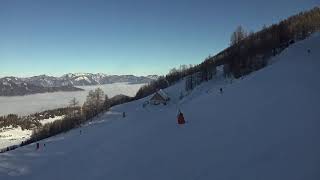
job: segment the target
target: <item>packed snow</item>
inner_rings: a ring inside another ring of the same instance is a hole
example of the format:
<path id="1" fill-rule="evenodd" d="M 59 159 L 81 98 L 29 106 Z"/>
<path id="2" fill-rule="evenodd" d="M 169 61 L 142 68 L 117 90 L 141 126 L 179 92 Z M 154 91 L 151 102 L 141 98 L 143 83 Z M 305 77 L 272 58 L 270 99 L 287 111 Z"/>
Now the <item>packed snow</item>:
<path id="1" fill-rule="evenodd" d="M 93 90 L 99 87 L 102 88 L 105 93 L 110 97 L 120 94 L 122 94 L 130 96 L 134 96 L 138 90 L 143 84 L 113 83 L 115 84 L 109 84 L 93 86 L 84 86 L 78 87 L 86 90 L 85 91 L 67 92 L 60 92 L 37 94 L 29 95 L 25 96 L 5 97 L 0 97 L 0 115 L 6 115 L 11 113 L 21 115 L 27 115 L 38 112 L 50 109 L 58 108 L 67 106 L 70 100 L 74 97 L 82 104 L 85 100 L 89 90 Z"/>
<path id="2" fill-rule="evenodd" d="M 202 84 L 190 93 L 186 94 L 180 102 L 179 97 L 184 88 L 184 80 L 164 90 L 172 100 L 166 105 L 141 107 L 147 98 L 114 107 L 111 111 L 103 114 L 90 124 L 63 134 L 41 141 L 41 148 L 37 150 L 33 144 L 0 155 L 0 179 L 13 180 L 27 179 L 40 180 L 70 179 L 85 180 L 105 179 L 120 180 L 126 179 L 137 180 L 145 179 L 174 180 L 178 179 L 189 180 L 221 179 L 248 180 L 282 180 L 286 179 L 295 180 L 307 179 L 312 180 L 320 180 L 320 130 L 320 110 L 320 85 L 318 77 L 320 77 L 320 34 L 291 46 L 273 60 L 271 65 L 248 76 L 232 82 L 228 80 L 216 79 Z M 187 122 L 185 125 L 177 125 L 176 118 L 178 107 L 182 111 Z M 121 117 L 122 112 L 126 112 L 126 118 Z M 222 86 L 223 93 L 218 92 Z M 307 53 L 307 49 L 311 49 L 311 53 Z M 46 147 L 42 146 L 45 142 Z"/>

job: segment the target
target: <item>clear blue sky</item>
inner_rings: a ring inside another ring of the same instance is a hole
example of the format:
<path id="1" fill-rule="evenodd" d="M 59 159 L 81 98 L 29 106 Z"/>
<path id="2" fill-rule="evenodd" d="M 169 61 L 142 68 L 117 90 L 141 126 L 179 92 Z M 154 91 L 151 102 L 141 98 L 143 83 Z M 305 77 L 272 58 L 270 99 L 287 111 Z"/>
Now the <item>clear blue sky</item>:
<path id="1" fill-rule="evenodd" d="M 258 31 L 264 24 L 269 25 L 296 13 L 319 5 L 319 0 L 193 0 L 0 0 L 0 76 L 27 76 L 45 74 L 58 76 L 70 72 L 100 72 L 110 74 L 133 74 L 137 75 L 156 74 L 165 74 L 171 68 L 184 64 L 197 64 L 210 54 L 215 54 L 228 46 L 231 32 L 239 25 L 243 25 L 248 30 Z"/>

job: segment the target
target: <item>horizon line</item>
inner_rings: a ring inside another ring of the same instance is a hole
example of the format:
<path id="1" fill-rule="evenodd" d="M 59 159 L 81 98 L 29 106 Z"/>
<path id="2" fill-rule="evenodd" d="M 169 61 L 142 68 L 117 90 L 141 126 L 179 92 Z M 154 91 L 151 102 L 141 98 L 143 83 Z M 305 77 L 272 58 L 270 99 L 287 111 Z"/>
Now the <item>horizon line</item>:
<path id="1" fill-rule="evenodd" d="M 100 72 L 96 73 L 84 72 L 68 72 L 70 73 L 65 73 L 58 75 L 41 74 L 41 73 L 37 75 L 28 75 L 24 76 L 18 75 L 14 76 L 16 75 L 0 75 L 0 79 L 8 77 L 23 78 L 29 78 L 39 76 L 57 77 L 61 77 L 66 75 L 69 74 L 76 74 L 74 75 L 81 74 L 92 74 L 94 75 L 99 74 L 103 74 L 107 76 L 134 76 L 138 77 L 155 76 L 163 76 L 159 74 L 137 75 L 138 74 L 109 74 Z"/>

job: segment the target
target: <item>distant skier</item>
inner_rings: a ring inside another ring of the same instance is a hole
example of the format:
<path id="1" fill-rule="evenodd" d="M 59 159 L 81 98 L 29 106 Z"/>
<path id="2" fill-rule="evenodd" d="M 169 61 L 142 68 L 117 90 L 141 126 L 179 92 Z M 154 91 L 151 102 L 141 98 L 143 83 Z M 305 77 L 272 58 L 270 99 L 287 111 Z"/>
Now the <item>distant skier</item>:
<path id="1" fill-rule="evenodd" d="M 80 135 L 82 134 L 82 130 L 79 131 Z"/>
<path id="2" fill-rule="evenodd" d="M 307 52 L 310 53 L 311 51 L 312 50 L 308 49 Z"/>
<path id="3" fill-rule="evenodd" d="M 220 88 L 220 94 L 223 94 L 223 90 L 224 89 Z"/>
<path id="4" fill-rule="evenodd" d="M 122 113 L 123 118 L 127 117 L 126 116 L 125 112 Z"/>
<path id="5" fill-rule="evenodd" d="M 183 113 L 180 111 L 179 112 L 179 113 L 177 117 L 178 121 L 178 124 L 185 124 L 185 121 Z"/>
<path id="6" fill-rule="evenodd" d="M 36 149 L 38 150 L 40 148 L 40 144 L 38 143 L 36 143 Z"/>

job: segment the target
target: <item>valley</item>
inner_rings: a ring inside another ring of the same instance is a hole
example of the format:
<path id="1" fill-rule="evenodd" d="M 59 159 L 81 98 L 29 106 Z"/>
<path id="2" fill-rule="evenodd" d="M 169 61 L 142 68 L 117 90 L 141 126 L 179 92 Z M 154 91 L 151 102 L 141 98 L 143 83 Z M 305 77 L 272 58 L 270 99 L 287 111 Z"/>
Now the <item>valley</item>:
<path id="1" fill-rule="evenodd" d="M 0 116 L 9 114 L 26 115 L 50 109 L 53 109 L 68 106 L 71 99 L 75 97 L 81 105 L 84 102 L 89 91 L 100 87 L 105 93 L 110 98 L 116 95 L 121 94 L 133 97 L 138 90 L 143 84 L 116 83 L 111 84 L 98 85 L 88 86 L 79 86 L 85 91 L 63 92 L 43 93 L 24 96 L 2 97 L 0 95 Z"/>

